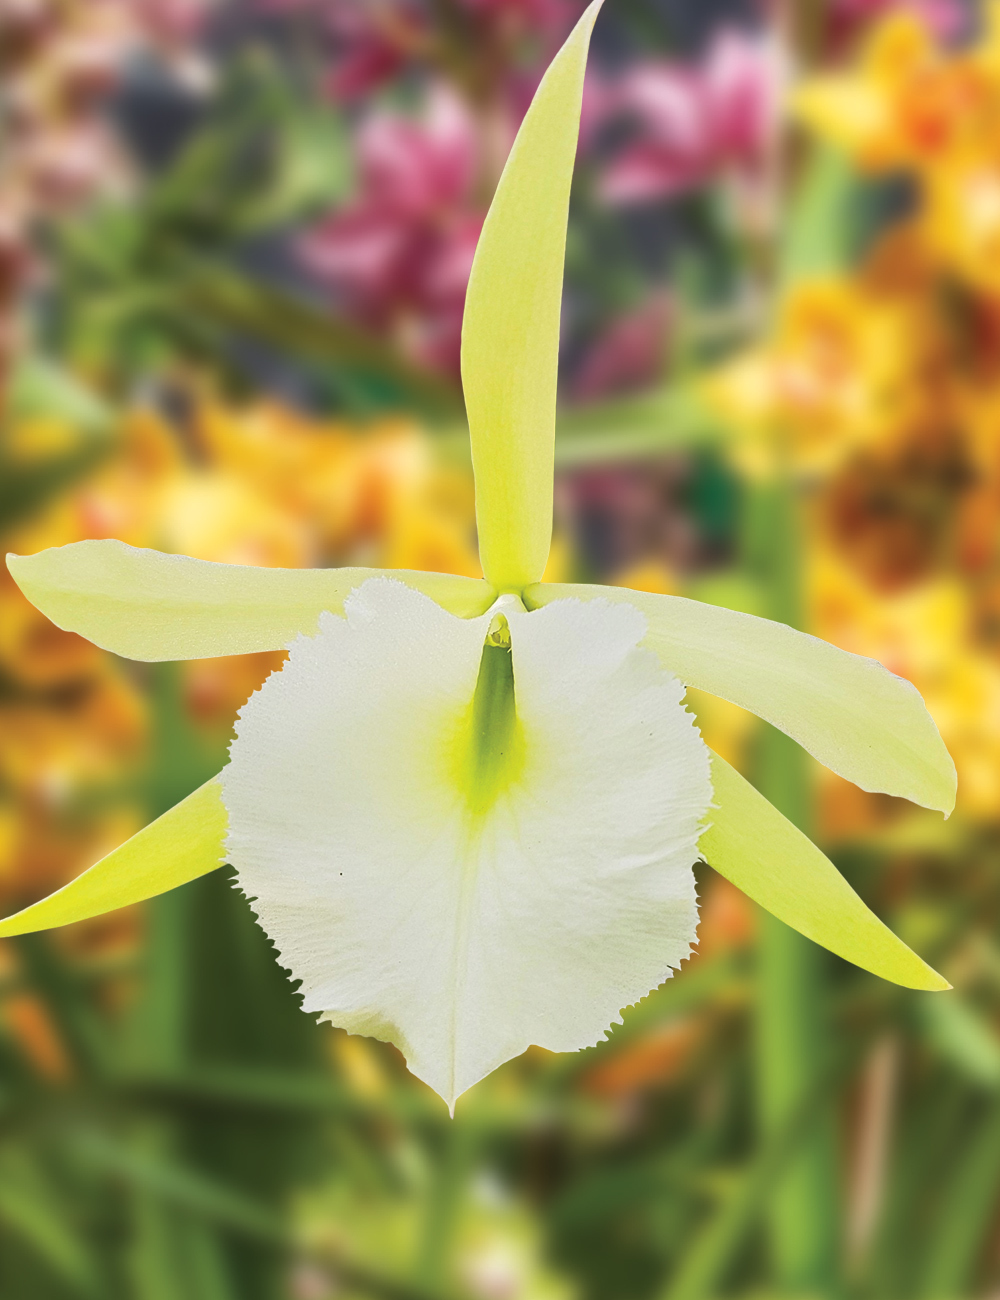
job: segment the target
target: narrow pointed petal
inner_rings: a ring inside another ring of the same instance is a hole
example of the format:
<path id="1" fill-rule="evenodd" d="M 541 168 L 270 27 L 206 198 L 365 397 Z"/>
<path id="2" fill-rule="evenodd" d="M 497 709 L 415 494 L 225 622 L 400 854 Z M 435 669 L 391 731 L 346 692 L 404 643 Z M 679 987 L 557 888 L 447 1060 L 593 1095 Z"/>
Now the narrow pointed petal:
<path id="1" fill-rule="evenodd" d="M 896 795 L 948 814 L 955 807 L 956 768 L 916 688 L 872 659 L 855 655 L 780 623 L 688 599 L 608 587 L 537 584 L 523 595 L 530 608 L 572 595 L 630 603 L 647 615 L 648 631 L 644 644 L 656 653 L 662 664 L 686 683 L 752 711 L 792 737 L 823 764 L 865 790 Z"/>
<path id="2" fill-rule="evenodd" d="M 508 609 L 511 664 L 492 688 L 513 690 L 516 726 L 495 698 L 476 709 L 490 617 L 461 621 L 401 584 L 377 579 L 350 596 L 344 620 L 324 615 L 318 636 L 294 642 L 287 662 L 243 708 L 222 782 L 229 815 L 228 860 L 303 995 L 303 1007 L 346 1029 L 395 1042 L 416 1074 L 449 1101 L 531 1043 L 568 1051 L 597 1042 L 623 1009 L 663 981 L 689 952 L 697 925 L 693 864 L 711 796 L 708 752 L 681 703 L 683 687 L 638 646 L 645 625 L 638 611 L 570 600 L 536 613 Z M 499 721 L 485 788 L 475 779 L 492 720 Z"/>
<path id="3" fill-rule="evenodd" d="M 914 989 L 941 991 L 951 986 L 886 927 L 853 890 L 831 861 L 734 769 L 718 756 L 712 755 L 712 777 L 715 805 L 709 826 L 703 833 L 699 844 L 705 861 L 768 911 L 793 928 L 839 956 L 887 980 Z"/>
<path id="4" fill-rule="evenodd" d="M 554 436 L 559 333 L 568 206 L 578 136 L 583 82 L 591 33 L 602 0 L 593 0 L 548 69 L 521 126 L 495 194 L 477 249 L 466 298 L 462 338 L 462 377 L 472 443 L 480 553 L 486 578 L 497 590 L 518 591 L 542 576 L 551 542 Z"/>
<path id="5" fill-rule="evenodd" d="M 218 778 L 213 778 L 58 891 L 0 922 L 0 938 L 29 933 L 84 920 L 154 897 L 218 868 L 224 860 L 226 817 Z"/>
<path id="6" fill-rule="evenodd" d="M 322 611 L 341 612 L 348 593 L 382 570 L 357 568 L 292 570 L 217 563 L 132 547 L 117 540 L 90 540 L 52 548 L 30 556 L 7 555 L 8 569 L 28 599 L 60 628 L 78 633 L 105 649 L 131 659 L 154 661 L 215 657 L 283 648 L 297 635 L 315 631 Z M 423 592 L 453 613 L 468 618 L 487 609 L 495 595 L 484 581 L 450 575 L 394 570 L 391 576 Z"/>

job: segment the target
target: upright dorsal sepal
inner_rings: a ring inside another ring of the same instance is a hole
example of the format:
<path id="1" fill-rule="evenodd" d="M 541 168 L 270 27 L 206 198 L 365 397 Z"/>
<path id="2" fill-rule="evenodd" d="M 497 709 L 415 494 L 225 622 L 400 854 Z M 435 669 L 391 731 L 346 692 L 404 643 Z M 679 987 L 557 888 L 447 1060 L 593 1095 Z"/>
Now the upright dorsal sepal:
<path id="1" fill-rule="evenodd" d="M 477 248 L 466 299 L 462 339 L 462 376 L 472 443 L 480 555 L 486 578 L 497 591 L 518 591 L 541 578 L 549 552 L 552 522 L 554 437 L 560 316 L 569 197 L 578 138 L 583 86 L 590 36 L 603 0 L 593 0 L 545 74 L 523 122 L 501 178 Z"/>

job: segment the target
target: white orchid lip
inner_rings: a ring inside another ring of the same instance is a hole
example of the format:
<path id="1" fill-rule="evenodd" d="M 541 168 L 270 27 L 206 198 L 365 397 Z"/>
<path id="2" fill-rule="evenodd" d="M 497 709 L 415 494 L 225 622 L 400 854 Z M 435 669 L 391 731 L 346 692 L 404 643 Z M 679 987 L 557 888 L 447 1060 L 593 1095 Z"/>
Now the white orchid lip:
<path id="1" fill-rule="evenodd" d="M 629 607 L 565 601 L 531 613 L 507 596 L 478 618 L 463 621 L 397 581 L 376 578 L 350 595 L 343 618 L 324 615 L 318 635 L 295 641 L 287 664 L 243 707 L 222 784 L 229 817 L 228 854 L 264 928 L 300 985 L 304 1008 L 344 1028 L 390 1040 L 403 1052 L 411 1069 L 452 1104 L 461 1092 L 533 1042 L 560 1051 L 596 1043 L 622 1010 L 670 976 L 695 941 L 697 910 L 692 866 L 711 797 L 708 753 L 682 704 L 683 688 L 640 645 L 646 620 Z"/>

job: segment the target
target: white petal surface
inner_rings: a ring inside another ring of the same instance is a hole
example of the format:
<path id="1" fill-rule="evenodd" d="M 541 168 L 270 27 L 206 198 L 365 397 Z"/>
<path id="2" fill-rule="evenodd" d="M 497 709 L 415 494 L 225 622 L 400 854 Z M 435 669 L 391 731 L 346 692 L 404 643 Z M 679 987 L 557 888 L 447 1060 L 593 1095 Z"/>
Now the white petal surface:
<path id="1" fill-rule="evenodd" d="M 457 739 L 467 725 L 490 615 L 463 621 L 399 582 L 379 579 L 367 583 L 346 602 L 346 618 L 321 615 L 319 635 L 294 642 L 288 663 L 244 707 L 222 782 L 229 819 L 228 856 L 283 962 L 300 981 L 305 1007 L 344 1028 L 395 1042 L 413 1071 L 452 1104 L 460 1093 L 532 1043 L 567 1051 L 597 1042 L 621 1011 L 669 976 L 694 942 L 697 913 L 693 872 L 701 823 L 711 801 L 708 753 L 682 703 L 682 687 L 640 643 L 646 622 L 634 607 L 566 600 L 533 613 L 507 611 L 524 766 L 487 812 L 472 813 L 456 767 Z"/>

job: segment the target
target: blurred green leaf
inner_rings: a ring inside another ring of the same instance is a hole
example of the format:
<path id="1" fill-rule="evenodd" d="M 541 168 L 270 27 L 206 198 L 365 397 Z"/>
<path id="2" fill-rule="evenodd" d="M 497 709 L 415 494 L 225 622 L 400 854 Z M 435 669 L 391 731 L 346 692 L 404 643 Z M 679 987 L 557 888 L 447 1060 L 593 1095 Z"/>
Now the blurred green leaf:
<path id="1" fill-rule="evenodd" d="M 922 1300 L 950 1300 L 969 1293 L 977 1263 L 993 1237 L 1000 1186 L 1000 1104 L 995 1102 L 970 1134 L 959 1154 L 953 1174 L 946 1186 L 924 1254 L 917 1295 Z"/>
<path id="2" fill-rule="evenodd" d="M 102 1295 L 96 1264 L 80 1235 L 72 1228 L 61 1198 L 49 1184 L 36 1160 L 22 1147 L 7 1144 L 0 1152 L 0 1222 L 23 1239 L 45 1265 L 79 1296 L 98 1300 Z"/>
<path id="3" fill-rule="evenodd" d="M 557 468 L 569 470 L 590 465 L 642 459 L 717 445 L 727 436 L 719 422 L 700 397 L 696 384 L 678 384 L 659 387 L 641 394 L 580 407 L 560 408 L 557 414 L 555 457 Z M 443 423 L 432 429 L 436 447 L 446 456 L 462 462 L 471 462 L 468 428 L 462 423 Z"/>
<path id="4" fill-rule="evenodd" d="M 244 1194 L 186 1166 L 175 1163 L 168 1158 L 145 1154 L 134 1145 L 125 1144 L 97 1131 L 79 1134 L 75 1146 L 76 1154 L 88 1164 L 104 1172 L 111 1173 L 146 1192 L 152 1193 L 190 1212 L 233 1229 L 244 1236 L 283 1245 L 288 1239 L 287 1229 L 281 1219 Z"/>
<path id="5" fill-rule="evenodd" d="M 461 399 L 456 384 L 415 365 L 378 337 L 288 292 L 222 269 L 202 268 L 192 273 L 180 271 L 175 287 L 179 306 L 289 354 L 310 361 L 351 367 L 368 372 L 389 384 L 400 400 L 416 403 L 419 409 L 435 415 L 460 409 Z"/>
<path id="6" fill-rule="evenodd" d="M 855 219 L 859 188 L 857 177 L 848 158 L 831 146 L 817 145 L 810 150 L 796 184 L 781 238 L 781 281 L 785 287 L 802 278 L 836 272 L 848 264 L 857 247 L 859 226 Z"/>
<path id="7" fill-rule="evenodd" d="M 717 445 L 727 437 L 725 428 L 701 398 L 697 384 L 677 383 L 635 396 L 598 403 L 588 407 L 561 410 L 558 416 L 555 452 L 557 466 L 564 469 L 579 467 L 594 463 L 635 459 Z"/>
<path id="8" fill-rule="evenodd" d="M 250 341 L 282 356 L 323 367 L 326 380 L 356 382 L 355 370 L 370 378 L 382 405 L 411 404 L 436 415 L 461 409 L 456 385 L 410 363 L 390 344 L 295 295 L 272 287 L 245 268 L 258 262 L 263 239 L 288 235 L 289 228 L 320 213 L 345 194 L 350 179 L 349 142 L 338 112 L 328 103 L 308 99 L 271 55 L 256 49 L 235 64 L 211 112 L 176 158 L 129 205 L 107 204 L 59 226 L 54 234 L 60 292 L 50 314 L 55 336 L 71 352 L 123 385 L 178 355 L 204 357 L 233 378 L 241 373 L 241 346 Z"/>
<path id="9" fill-rule="evenodd" d="M 0 435 L 0 522 L 7 528 L 32 514 L 53 497 L 96 467 L 114 446 L 114 419 L 112 411 L 96 396 L 56 363 L 31 352 L 18 360 L 10 373 L 5 396 L 2 431 Z"/>
<path id="10" fill-rule="evenodd" d="M 216 98 L 211 115 L 163 173 L 153 179 L 145 199 L 151 224 L 168 239 L 197 235 L 220 241 L 241 239 L 309 216 L 345 195 L 350 180 L 349 139 L 339 115 L 330 103 L 310 100 L 266 48 L 259 45 L 228 65 L 226 79 Z"/>
<path id="11" fill-rule="evenodd" d="M 661 1294 L 661 1300 L 702 1300 L 717 1293 L 750 1229 L 766 1209 L 780 1175 L 810 1135 L 832 1097 L 844 1061 L 836 1071 L 829 1069 L 820 1075 L 792 1109 L 783 1123 L 766 1136 L 759 1145 L 748 1167 L 738 1175 L 717 1209 L 694 1235 L 684 1255 Z"/>
<path id="12" fill-rule="evenodd" d="M 28 352 L 18 359 L 7 380 L 4 419 L 14 423 L 35 420 L 58 421 L 74 431 L 81 440 L 106 435 L 114 419 L 114 413 L 96 394 L 82 385 L 77 379 L 56 363 L 35 352 Z"/>
<path id="13" fill-rule="evenodd" d="M 1000 1088 L 1000 1038 L 995 1027 L 957 992 L 953 991 L 948 997 L 920 999 L 918 1004 L 919 1018 L 928 1040 L 941 1056 L 953 1064 L 969 1081 L 991 1090 Z"/>
<path id="14" fill-rule="evenodd" d="M 10 941 L 17 953 L 25 974 L 33 989 L 43 997 L 52 1020 L 74 1067 L 82 1073 L 93 1076 L 105 1074 L 110 1062 L 111 1043 L 106 1024 L 98 1012 L 90 991 L 77 979 L 59 947 L 54 933 L 43 932 L 19 937 Z"/>

